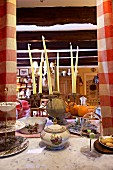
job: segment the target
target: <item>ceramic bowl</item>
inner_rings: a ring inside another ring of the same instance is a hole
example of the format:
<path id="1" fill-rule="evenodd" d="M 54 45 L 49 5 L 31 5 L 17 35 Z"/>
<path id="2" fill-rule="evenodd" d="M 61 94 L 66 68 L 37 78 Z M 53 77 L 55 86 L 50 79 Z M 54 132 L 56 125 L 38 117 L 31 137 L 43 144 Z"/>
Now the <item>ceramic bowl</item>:
<path id="1" fill-rule="evenodd" d="M 25 123 L 25 127 L 19 130 L 21 133 L 26 134 L 34 134 L 41 133 L 45 126 L 47 121 L 47 118 L 45 117 L 29 117 L 25 118 L 22 118 L 18 120 L 25 122 L 23 123 Z"/>

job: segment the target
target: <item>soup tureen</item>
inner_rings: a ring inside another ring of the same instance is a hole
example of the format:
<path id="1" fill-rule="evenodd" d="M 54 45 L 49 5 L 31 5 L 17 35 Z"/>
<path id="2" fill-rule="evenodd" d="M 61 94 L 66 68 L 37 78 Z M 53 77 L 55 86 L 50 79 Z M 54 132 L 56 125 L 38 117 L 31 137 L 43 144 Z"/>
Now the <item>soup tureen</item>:
<path id="1" fill-rule="evenodd" d="M 41 133 L 41 138 L 42 142 L 44 142 L 46 144 L 47 148 L 56 149 L 62 149 L 64 147 L 68 140 L 70 136 L 70 134 L 66 127 L 64 126 L 58 125 L 55 119 L 53 122 L 53 125 L 50 125 L 44 128 L 44 129 Z"/>

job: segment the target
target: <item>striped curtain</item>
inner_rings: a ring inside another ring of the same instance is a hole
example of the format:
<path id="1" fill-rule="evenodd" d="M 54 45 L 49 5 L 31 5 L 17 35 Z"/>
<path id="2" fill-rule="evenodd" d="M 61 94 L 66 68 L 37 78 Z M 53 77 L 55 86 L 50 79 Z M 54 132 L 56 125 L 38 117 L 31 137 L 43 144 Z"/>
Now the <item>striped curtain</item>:
<path id="1" fill-rule="evenodd" d="M 113 134 L 113 28 L 112 9 L 112 0 L 97 0 L 97 31 L 98 49 L 98 56 L 99 74 L 99 84 L 100 102 L 101 107 L 102 115 L 103 135 L 109 135 Z"/>
<path id="2" fill-rule="evenodd" d="M 16 0 L 0 0 L 0 102 L 9 101 L 16 101 L 16 61 Z M 16 109 L 12 110 L 14 111 L 8 112 L 8 119 L 15 120 L 16 114 Z M 1 121 L 4 120 L 4 116 L 5 114 L 0 111 L 0 119 Z"/>

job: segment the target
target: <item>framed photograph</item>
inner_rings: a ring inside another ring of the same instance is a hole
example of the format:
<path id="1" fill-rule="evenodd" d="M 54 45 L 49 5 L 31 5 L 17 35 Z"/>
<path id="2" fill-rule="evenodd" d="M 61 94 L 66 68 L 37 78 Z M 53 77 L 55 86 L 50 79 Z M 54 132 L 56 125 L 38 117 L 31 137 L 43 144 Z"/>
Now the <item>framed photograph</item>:
<path id="1" fill-rule="evenodd" d="M 28 69 L 20 69 L 20 76 L 27 76 L 28 74 Z"/>
<path id="2" fill-rule="evenodd" d="M 19 69 L 17 69 L 17 76 L 19 76 Z"/>

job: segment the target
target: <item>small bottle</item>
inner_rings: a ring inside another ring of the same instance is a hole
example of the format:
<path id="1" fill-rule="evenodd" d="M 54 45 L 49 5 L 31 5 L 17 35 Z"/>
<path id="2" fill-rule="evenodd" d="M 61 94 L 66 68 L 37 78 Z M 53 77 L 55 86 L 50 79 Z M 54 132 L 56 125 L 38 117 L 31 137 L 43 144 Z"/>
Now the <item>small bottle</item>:
<path id="1" fill-rule="evenodd" d="M 80 98 L 81 104 L 78 109 L 78 116 L 83 117 L 87 112 L 88 114 L 88 108 L 86 103 L 87 99 L 87 98 L 83 96 L 81 97 Z"/>
<path id="2" fill-rule="evenodd" d="M 86 105 L 87 98 L 83 96 L 81 98 L 80 96 L 81 105 Z"/>

